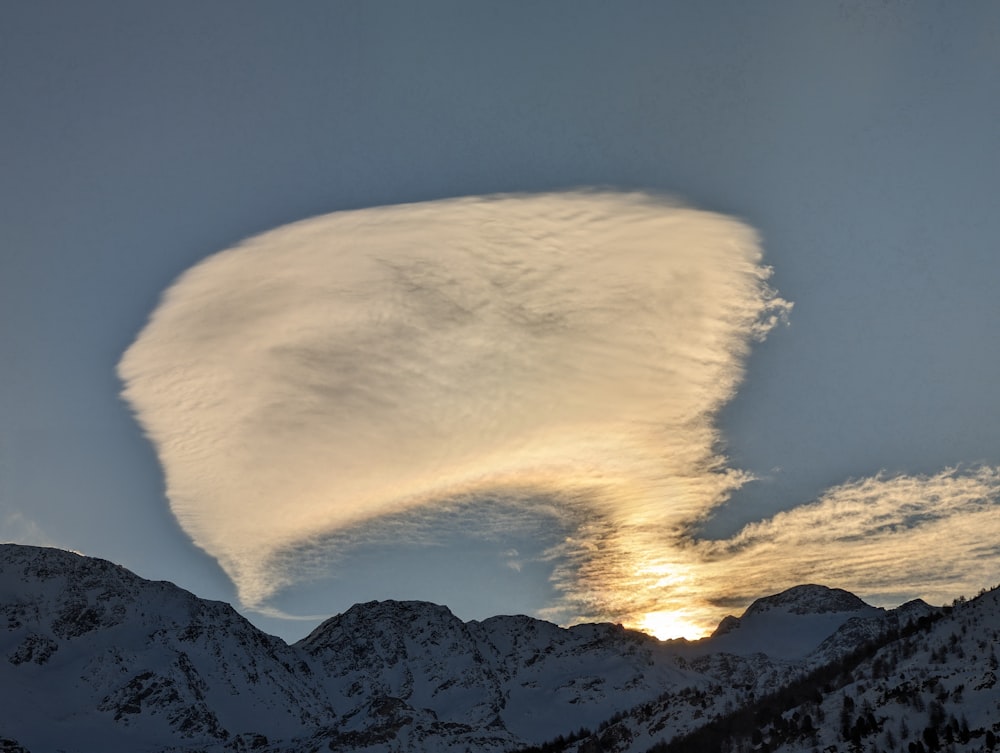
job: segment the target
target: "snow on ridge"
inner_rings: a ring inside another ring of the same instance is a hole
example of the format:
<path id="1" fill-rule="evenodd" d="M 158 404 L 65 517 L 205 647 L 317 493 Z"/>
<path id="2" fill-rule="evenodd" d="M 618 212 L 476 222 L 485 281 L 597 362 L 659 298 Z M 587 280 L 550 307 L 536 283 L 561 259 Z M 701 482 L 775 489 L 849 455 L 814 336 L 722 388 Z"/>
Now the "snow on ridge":
<path id="1" fill-rule="evenodd" d="M 540 743 L 628 713 L 634 739 L 608 749 L 639 753 L 669 735 L 704 724 L 715 713 L 773 691 L 813 667 L 838 659 L 869 639 L 941 611 L 917 600 L 889 612 L 868 605 L 846 591 L 807 584 L 757 601 L 740 618 L 727 618 L 713 637 L 696 643 L 666 642 L 611 624 L 588 624 L 565 628 L 520 614 L 463 622 L 445 606 L 419 601 L 368 601 L 331 618 L 293 646 L 260 632 L 225 603 L 205 601 L 169 583 L 147 581 L 115 564 L 57 550 L 0 545 L 0 699 L 7 709 L 3 732 L 29 750 L 128 750 L 151 753 L 197 748 L 213 753 L 254 749 L 269 753 L 316 749 L 363 751 L 470 749 L 498 753 Z M 965 684 L 974 691 L 990 679 L 982 670 Z M 641 726 L 649 715 L 660 714 L 657 728 Z M 989 596 L 964 609 L 981 611 Z M 971 642 L 965 651 L 983 651 Z"/>
<path id="2" fill-rule="evenodd" d="M 885 610 L 871 606 L 846 590 L 811 584 L 806 584 L 790 588 L 780 593 L 755 600 L 739 618 L 731 615 L 724 618 L 710 637 L 694 643 L 691 650 L 696 655 L 722 652 L 744 657 L 761 654 L 780 661 L 803 661 L 829 640 L 851 620 L 874 621 L 871 630 L 878 633 Z"/>
<path id="3" fill-rule="evenodd" d="M 854 594 L 842 589 L 813 584 L 795 586 L 777 594 L 756 599 L 745 611 L 743 619 L 770 611 L 783 610 L 791 614 L 801 615 L 861 611 L 872 607 Z"/>

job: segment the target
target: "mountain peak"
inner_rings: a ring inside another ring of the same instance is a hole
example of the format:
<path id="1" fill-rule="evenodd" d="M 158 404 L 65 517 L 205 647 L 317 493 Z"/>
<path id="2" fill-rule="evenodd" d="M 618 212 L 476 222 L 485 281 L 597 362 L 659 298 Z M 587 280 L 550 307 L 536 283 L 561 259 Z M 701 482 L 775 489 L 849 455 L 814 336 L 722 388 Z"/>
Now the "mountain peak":
<path id="1" fill-rule="evenodd" d="M 729 616 L 723 619 L 712 636 L 699 644 L 699 651 L 712 650 L 747 656 L 758 652 L 777 659 L 802 660 L 850 620 L 875 617 L 884 612 L 867 604 L 856 596 L 844 590 L 811 584 L 793 587 L 778 594 L 757 599 L 747 609 L 740 618 Z"/>
<path id="2" fill-rule="evenodd" d="M 811 584 L 806 584 L 790 588 L 780 593 L 758 599 L 747 608 L 742 619 L 775 610 L 780 610 L 790 614 L 802 615 L 850 612 L 870 609 L 870 605 L 846 590 Z"/>
<path id="3" fill-rule="evenodd" d="M 729 633 L 739 628 L 740 626 L 740 619 L 732 615 L 728 615 L 720 621 L 718 626 L 711 635 L 712 639 Z"/>
<path id="4" fill-rule="evenodd" d="M 444 623 L 449 624 L 462 622 L 445 606 L 425 601 L 388 599 L 390 600 L 376 600 L 355 604 L 344 612 L 329 618 L 314 629 L 301 643 L 309 644 L 318 640 L 326 633 L 337 628 L 352 629 L 357 626 L 377 623 L 386 626 L 392 625 L 404 631 L 416 623 Z"/>

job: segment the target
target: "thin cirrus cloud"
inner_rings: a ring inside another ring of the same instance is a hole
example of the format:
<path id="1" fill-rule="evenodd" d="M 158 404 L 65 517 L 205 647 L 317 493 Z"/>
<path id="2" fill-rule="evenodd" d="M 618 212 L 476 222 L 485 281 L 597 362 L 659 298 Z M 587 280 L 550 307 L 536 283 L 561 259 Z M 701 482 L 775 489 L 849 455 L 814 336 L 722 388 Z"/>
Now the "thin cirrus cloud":
<path id="1" fill-rule="evenodd" d="M 741 571 L 749 582 L 789 583 L 789 579 L 827 578 L 882 601 L 892 602 L 899 595 L 916 590 L 927 599 L 943 601 L 988 585 L 997 580 L 997 563 L 1000 553 L 1000 469 L 986 465 L 965 469 L 948 468 L 934 475 L 883 475 L 850 481 L 829 490 L 817 501 L 779 514 L 768 520 L 749 525 L 730 540 L 705 546 L 706 575 L 717 569 Z"/>
<path id="2" fill-rule="evenodd" d="M 645 194 L 577 191 L 550 194 L 477 197 L 336 213 L 282 227 L 210 257 L 184 274 L 170 289 L 118 366 L 126 397 L 155 446 L 165 473 L 170 508 L 195 543 L 216 558 L 232 579 L 244 606 L 264 611 L 283 588 L 313 576 L 341 550 L 368 542 L 433 539 L 442 514 L 487 538 L 515 530 L 545 548 L 558 598 L 543 614 L 561 622 L 611 618 L 668 634 L 705 632 L 718 621 L 720 609 L 808 579 L 851 588 L 872 597 L 952 596 L 989 583 L 1000 529 L 997 468 L 949 469 L 931 477 L 879 476 L 835 486 L 818 500 L 753 524 L 725 541 L 699 540 L 690 532 L 751 476 L 726 464 L 715 422 L 720 408 L 736 393 L 750 346 L 782 321 L 792 307 L 771 288 L 755 231 L 736 220 Z M 510 548 L 503 564 L 517 572 L 526 557 Z"/>
<path id="3" fill-rule="evenodd" d="M 918 596 L 939 604 L 996 582 L 1000 543 L 1000 469 L 986 465 L 963 469 L 949 468 L 932 475 L 885 475 L 849 481 L 827 490 L 819 499 L 749 525 L 725 540 L 699 540 L 682 535 L 662 547 L 640 576 L 633 579 L 628 601 L 618 607 L 638 625 L 656 630 L 656 615 L 667 616 L 672 625 L 688 635 L 708 633 L 719 621 L 720 610 L 738 611 L 756 597 L 802 583 L 815 582 L 846 588 L 879 605 L 893 606 Z"/>
<path id="4" fill-rule="evenodd" d="M 498 498 L 496 527 L 522 504 L 528 515 L 554 516 L 570 532 L 553 550 L 557 583 L 570 601 L 587 593 L 588 609 L 614 614 L 613 580 L 638 571 L 672 540 L 652 532 L 678 531 L 720 502 L 749 477 L 725 464 L 714 419 L 740 383 L 748 349 L 786 315 L 791 306 L 770 288 L 756 232 L 737 220 L 640 193 L 574 191 L 548 194 L 476 197 L 335 213 L 282 227 L 207 258 L 177 279 L 119 365 L 125 396 L 155 447 L 164 470 L 170 508 L 195 543 L 216 558 L 235 583 L 242 604 L 257 609 L 301 575 L 296 553 L 334 546 L 385 521 L 408 520 L 406 513 Z"/>

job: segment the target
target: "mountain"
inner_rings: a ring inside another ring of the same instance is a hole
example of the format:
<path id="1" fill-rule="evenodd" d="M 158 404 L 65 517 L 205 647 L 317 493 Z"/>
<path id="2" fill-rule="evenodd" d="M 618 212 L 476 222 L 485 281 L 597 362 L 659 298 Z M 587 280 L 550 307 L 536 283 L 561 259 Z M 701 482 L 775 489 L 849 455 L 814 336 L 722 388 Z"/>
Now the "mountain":
<path id="1" fill-rule="evenodd" d="M 709 641 L 704 642 L 704 649 L 711 652 L 725 652 L 743 656 L 761 653 L 773 659 L 803 660 L 827 638 L 839 630 L 849 621 L 868 622 L 878 631 L 886 611 L 868 605 L 856 596 L 845 591 L 817 585 L 800 585 L 775 595 L 761 598 L 753 602 L 740 618 L 729 616 L 723 619 Z"/>
<path id="2" fill-rule="evenodd" d="M 468 727 L 478 750 L 484 748 L 483 730 L 490 730 L 496 745 L 523 745 L 525 741 L 545 739 L 636 704 L 665 686 L 695 684 L 704 681 L 698 674 L 682 669 L 677 654 L 657 639 L 613 625 L 581 625 L 566 629 L 524 616 L 490 618 L 482 622 L 463 623 L 443 607 L 422 602 L 386 602 L 363 604 L 327 621 L 297 645 L 311 657 L 330 697 L 338 698 L 337 708 L 365 720 L 364 709 L 375 699 L 397 699 L 395 714 L 412 716 L 421 709 L 433 709 L 435 719 L 448 727 L 447 739 L 453 738 L 460 724 Z M 422 750 L 430 743 L 422 737 Z"/>
<path id="3" fill-rule="evenodd" d="M 731 665 L 736 655 L 706 655 L 715 668 L 730 665 L 732 681 L 710 688 L 708 693 L 668 690 L 659 697 L 603 722 L 594 732 L 570 741 L 544 746 L 546 753 L 619 753 L 627 751 L 658 753 L 702 753 L 706 751 L 757 751 L 797 753 L 846 753 L 854 751 L 907 751 L 914 753 L 989 751 L 1000 749 L 1000 692 L 997 647 L 1000 638 L 1000 587 L 983 591 L 973 600 L 958 599 L 952 607 L 934 608 L 916 600 L 885 614 L 878 631 L 879 618 L 851 617 L 802 662 L 790 673 L 768 688 L 759 681 L 739 698 L 740 665 Z"/>
<path id="4" fill-rule="evenodd" d="M 240 732 L 252 739 L 260 731 L 273 736 L 293 738 L 304 728 L 323 725 L 332 712 L 301 653 L 255 628 L 227 604 L 203 600 L 169 583 L 147 581 L 112 563 L 53 549 L 0 545 L 0 625 L 6 625 L 0 637 L 0 720 L 0 736 L 14 739 L 31 750 L 161 750 L 178 740 L 209 746 L 224 742 L 239 744 Z"/>
<path id="5" fill-rule="evenodd" d="M 522 615 L 463 622 L 442 606 L 420 602 L 368 602 L 331 618 L 293 646 L 259 631 L 226 604 L 203 600 L 169 583 L 147 581 L 112 563 L 53 549 L 3 544 L 0 548 L 0 751 L 262 751 L 511 751 L 546 744 L 546 750 L 639 751 L 698 732 L 800 684 L 837 663 L 874 661 L 853 658 L 861 646 L 888 653 L 877 666 L 849 670 L 851 681 L 836 679 L 837 690 L 785 710 L 820 729 L 819 714 L 838 719 L 838 692 L 852 693 L 858 709 L 895 703 L 907 693 L 921 693 L 925 708 L 946 690 L 978 704 L 968 716 L 970 740 L 986 743 L 985 710 L 996 713 L 996 690 L 983 666 L 1000 622 L 986 594 L 945 614 L 918 601 L 890 611 L 871 607 L 847 592 L 809 584 L 754 602 L 742 616 L 726 618 L 711 638 L 696 642 L 659 640 L 615 625 L 595 624 L 564 628 Z M 955 672 L 925 687 L 932 674 L 920 675 L 920 660 Z M 911 674 L 893 685 L 885 674 L 890 655 Z M 781 721 L 757 732 L 778 744 Z M 895 710 L 879 728 L 879 735 L 902 718 Z M 821 743 L 837 739 L 837 730 L 815 734 Z M 958 637 L 934 638 L 949 623 Z M 936 619 L 926 635 L 913 630 Z M 910 641 L 905 660 L 899 641 Z"/>

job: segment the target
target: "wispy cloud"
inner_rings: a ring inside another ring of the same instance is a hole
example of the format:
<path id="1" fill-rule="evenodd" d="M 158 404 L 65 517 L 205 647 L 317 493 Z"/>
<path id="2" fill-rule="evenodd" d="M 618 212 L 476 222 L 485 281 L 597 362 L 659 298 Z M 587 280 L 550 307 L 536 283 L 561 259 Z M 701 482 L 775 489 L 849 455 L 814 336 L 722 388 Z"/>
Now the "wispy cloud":
<path id="1" fill-rule="evenodd" d="M 930 476 L 883 475 L 851 481 L 829 490 L 819 499 L 748 526 L 731 538 L 716 541 L 694 539 L 685 532 L 664 532 L 657 547 L 645 548 L 646 562 L 640 567 L 630 558 L 613 567 L 594 569 L 590 562 L 582 563 L 593 583 L 603 587 L 584 592 L 589 598 L 581 598 L 568 587 L 577 580 L 570 567 L 562 572 L 567 592 L 566 603 L 553 606 L 550 617 L 568 619 L 614 616 L 634 625 L 653 627 L 646 615 L 668 614 L 671 627 L 684 626 L 688 635 L 710 631 L 726 611 L 739 611 L 757 596 L 809 581 L 847 588 L 878 605 L 894 605 L 918 596 L 939 604 L 997 582 L 1000 544 L 1000 468 L 984 466 L 964 470 L 950 468 Z"/>
<path id="2" fill-rule="evenodd" d="M 20 510 L 8 508 L 0 511 L 0 541 L 10 543 L 49 547 L 59 546 L 41 527 L 35 520 L 27 516 Z"/>
<path id="3" fill-rule="evenodd" d="M 728 541 L 705 543 L 698 551 L 707 579 L 727 573 L 742 595 L 751 596 L 753 585 L 772 584 L 777 587 L 820 578 L 879 600 L 892 600 L 904 592 L 942 601 L 975 591 L 997 580 L 997 564 L 1000 546 L 1000 468 L 983 466 L 971 469 L 946 469 L 935 475 L 884 475 L 851 481 L 829 490 L 818 500 L 748 526 Z"/>
<path id="4" fill-rule="evenodd" d="M 118 367 L 128 400 L 155 446 L 165 471 L 171 508 L 194 542 L 216 557 L 232 578 L 245 605 L 260 606 L 301 573 L 299 559 L 384 521 L 419 520 L 406 512 L 496 497 L 554 515 L 571 533 L 552 552 L 559 587 L 587 614 L 622 612 L 622 589 L 671 558 L 683 531 L 747 479 L 720 455 L 715 416 L 737 389 L 751 343 L 765 336 L 791 307 L 770 288 L 756 233 L 741 222 L 643 194 L 569 192 L 556 194 L 470 198 L 332 214 L 281 228 L 206 259 L 176 281 Z"/>

